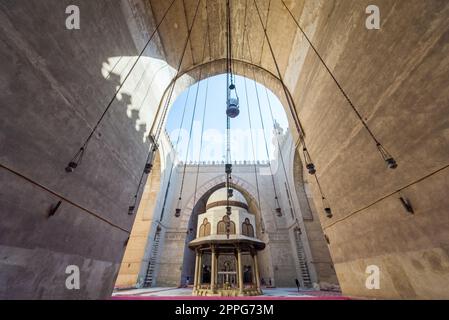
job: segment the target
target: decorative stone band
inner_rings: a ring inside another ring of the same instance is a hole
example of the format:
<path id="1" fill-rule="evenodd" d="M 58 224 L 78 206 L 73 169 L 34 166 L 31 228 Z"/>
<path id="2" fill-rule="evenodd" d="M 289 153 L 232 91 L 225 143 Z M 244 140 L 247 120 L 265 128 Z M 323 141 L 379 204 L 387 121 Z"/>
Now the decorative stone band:
<path id="1" fill-rule="evenodd" d="M 221 201 L 213 202 L 209 204 L 206 206 L 206 210 L 208 210 L 215 207 L 224 207 L 228 206 L 228 202 L 229 203 L 229 206 L 239 207 L 244 209 L 248 211 L 248 206 L 245 204 L 241 202 L 237 201 L 232 201 L 230 200 L 229 202 L 227 200 L 223 200 Z"/>

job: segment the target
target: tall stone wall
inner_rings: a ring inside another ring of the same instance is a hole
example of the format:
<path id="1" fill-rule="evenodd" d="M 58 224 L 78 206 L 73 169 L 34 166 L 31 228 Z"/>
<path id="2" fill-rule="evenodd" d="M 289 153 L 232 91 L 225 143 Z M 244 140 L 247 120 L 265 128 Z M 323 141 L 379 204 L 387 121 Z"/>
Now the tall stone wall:
<path id="1" fill-rule="evenodd" d="M 165 76 L 160 76 L 154 81 L 160 67 L 163 50 L 157 37 L 126 82 L 90 141 L 82 163 L 74 173 L 68 175 L 64 169 L 83 144 L 134 63 L 153 26 L 151 14 L 143 24 L 135 23 L 133 3 L 126 1 L 77 1 L 81 15 L 81 30 L 66 30 L 66 7 L 73 2 L 64 0 L 32 1 L 8 1 L 0 5 L 1 74 L 0 79 L 2 106 L 0 110 L 0 173 L 2 182 L 0 186 L 0 254 L 2 258 L 0 264 L 0 298 L 107 298 L 111 294 L 135 216 L 128 216 L 127 211 L 132 202 L 147 156 L 149 145 L 146 137 L 165 89 L 170 80 L 170 67 L 166 64 Z M 68 290 L 65 285 L 68 265 L 78 266 L 80 271 L 80 290 Z M 62 199 L 62 203 L 54 216 L 49 217 L 49 212 Z"/>
<path id="2" fill-rule="evenodd" d="M 305 231 L 308 241 L 310 249 L 310 257 L 309 264 L 312 264 L 316 273 L 316 277 L 315 281 L 324 285 L 329 284 L 338 284 L 338 281 L 335 270 L 320 220 L 320 214 L 316 209 L 315 202 L 311 193 L 309 181 L 311 177 L 305 169 L 298 152 L 293 151 L 292 155 L 293 173 L 295 190 L 297 195 L 298 205 L 302 213 L 302 221 L 301 226 Z"/>
<path id="3" fill-rule="evenodd" d="M 127 288 L 136 286 L 139 282 L 139 275 L 141 269 L 145 263 L 144 256 L 151 228 L 154 224 L 157 217 L 155 217 L 157 200 L 161 186 L 161 166 L 159 153 L 157 153 L 155 159 L 152 171 L 145 185 L 140 203 L 131 233 L 121 265 L 115 286 L 119 288 Z"/>
<path id="4" fill-rule="evenodd" d="M 448 29 L 449 3 L 442 1 L 377 1 L 382 17 L 381 31 L 374 31 L 364 28 L 366 15 L 364 10 L 372 1 L 305 1 L 305 6 L 291 0 L 289 5 L 356 108 L 378 139 L 398 161 L 399 167 L 395 170 L 387 169 L 374 143 L 328 73 L 299 33 L 288 62 L 280 66 L 289 79 L 287 85 L 292 93 L 305 131 L 308 148 L 317 168 L 319 181 L 332 207 L 334 218 L 326 219 L 321 201 L 314 202 L 325 233 L 329 237 L 331 254 L 343 293 L 347 295 L 386 298 L 448 298 L 449 273 L 447 196 L 449 143 L 448 126 L 449 102 L 447 73 L 449 69 Z M 367 268 L 372 265 L 378 266 L 380 271 L 380 290 L 369 290 L 366 286 Z M 416 213 L 410 216 L 399 200 L 401 196 L 409 200 Z M 317 183 L 309 181 L 315 199 L 320 199 Z"/>

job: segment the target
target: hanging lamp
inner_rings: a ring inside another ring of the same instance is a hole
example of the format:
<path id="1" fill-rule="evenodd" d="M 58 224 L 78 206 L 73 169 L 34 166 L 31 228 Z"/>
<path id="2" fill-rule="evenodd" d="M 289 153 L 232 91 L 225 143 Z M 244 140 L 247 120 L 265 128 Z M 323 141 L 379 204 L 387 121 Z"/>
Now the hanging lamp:
<path id="1" fill-rule="evenodd" d="M 231 84 L 229 88 L 231 92 L 228 99 L 227 108 L 226 113 L 229 118 L 235 118 L 240 114 L 239 105 L 239 98 L 236 96 L 232 94 L 235 90 L 235 85 L 233 84 Z"/>
<path id="2" fill-rule="evenodd" d="M 180 197 L 179 196 L 177 206 L 175 210 L 175 217 L 179 218 L 181 214 L 181 204 L 182 198 Z"/>
<path id="3" fill-rule="evenodd" d="M 147 162 L 144 169 L 144 173 L 146 174 L 150 174 L 153 168 L 153 165 L 156 152 L 158 150 L 158 146 L 156 142 L 154 137 L 151 134 L 149 137 L 151 145 L 150 152 L 148 157 Z"/>
<path id="4" fill-rule="evenodd" d="M 314 164 L 311 159 L 310 155 L 306 147 L 303 148 L 304 160 L 306 164 L 306 167 L 310 175 L 315 175 L 316 173 L 316 169 Z"/>
<path id="5" fill-rule="evenodd" d="M 227 26 L 227 43 L 226 47 L 227 79 L 227 85 L 226 89 L 227 93 L 226 108 L 226 142 L 227 146 L 226 151 L 226 162 L 225 166 L 226 182 L 227 195 L 226 218 L 226 235 L 229 240 L 231 229 L 231 222 L 230 215 L 232 214 L 232 210 L 229 199 L 233 197 L 233 190 L 231 186 L 232 175 L 231 145 L 230 141 L 231 119 L 236 118 L 239 114 L 239 100 L 234 80 L 232 66 L 232 41 L 231 14 L 230 1 L 227 0 L 226 4 Z"/>
<path id="6" fill-rule="evenodd" d="M 80 148 L 80 149 L 72 160 L 65 169 L 65 170 L 67 173 L 71 173 L 75 171 L 75 170 L 81 163 L 84 155 L 85 149 L 84 147 Z"/>
<path id="7" fill-rule="evenodd" d="M 276 208 L 276 213 L 278 217 L 282 217 L 282 212 L 281 208 L 277 207 L 279 208 Z"/>
<path id="8" fill-rule="evenodd" d="M 331 219 L 333 216 L 332 211 L 329 204 L 328 200 L 323 196 L 322 199 L 324 211 L 326 215 L 327 218 Z"/>
<path id="9" fill-rule="evenodd" d="M 381 155 L 387 166 L 387 168 L 395 170 L 398 166 L 396 161 L 383 146 L 379 143 L 377 143 L 377 147 Z"/>

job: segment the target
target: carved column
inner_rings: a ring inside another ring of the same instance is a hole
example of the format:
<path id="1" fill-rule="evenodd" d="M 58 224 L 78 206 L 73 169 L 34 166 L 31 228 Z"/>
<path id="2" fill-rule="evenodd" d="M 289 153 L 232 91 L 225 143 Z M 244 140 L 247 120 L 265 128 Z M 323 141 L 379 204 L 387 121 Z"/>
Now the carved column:
<path id="1" fill-rule="evenodd" d="M 219 255 L 216 251 L 215 260 L 215 270 L 216 268 L 215 277 L 215 286 L 218 287 L 218 272 L 220 271 L 219 268 L 219 263 L 218 265 L 219 259 Z"/>
<path id="2" fill-rule="evenodd" d="M 258 264 L 257 251 L 255 251 L 253 259 L 254 260 L 254 264 L 256 281 L 256 287 L 259 292 L 260 290 L 260 280 L 259 269 Z"/>
<path id="3" fill-rule="evenodd" d="M 239 284 L 239 279 L 238 262 L 238 256 L 236 252 L 234 253 L 235 263 L 235 272 L 236 270 L 235 279 L 235 285 L 238 286 Z"/>
<path id="4" fill-rule="evenodd" d="M 195 269 L 194 274 L 194 290 L 198 289 L 198 285 L 200 281 L 200 279 L 199 279 L 201 275 L 200 270 L 201 270 L 200 263 L 200 252 L 198 248 L 196 251 Z"/>
<path id="5" fill-rule="evenodd" d="M 216 262 L 216 254 L 215 247 L 213 244 L 211 247 L 211 272 L 210 287 L 213 292 L 215 289 L 215 282 L 217 269 Z"/>
<path id="6" fill-rule="evenodd" d="M 255 269 L 256 269 L 255 265 L 256 265 L 254 258 L 255 252 L 253 252 L 255 251 L 251 252 L 251 255 L 253 260 L 253 264 L 251 272 L 252 274 L 252 278 L 253 288 L 256 289 L 257 289 L 257 282 L 256 273 Z"/>
<path id="7" fill-rule="evenodd" d="M 243 295 L 244 291 L 244 282 L 243 275 L 242 256 L 242 252 L 241 248 L 238 248 L 237 251 L 238 268 L 239 282 L 239 294 Z"/>

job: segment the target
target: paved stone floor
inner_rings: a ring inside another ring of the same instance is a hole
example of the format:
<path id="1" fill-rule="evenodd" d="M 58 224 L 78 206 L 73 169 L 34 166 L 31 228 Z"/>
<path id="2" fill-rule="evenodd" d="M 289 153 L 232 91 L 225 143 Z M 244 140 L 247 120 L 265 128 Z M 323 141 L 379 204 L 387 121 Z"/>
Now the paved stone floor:
<path id="1" fill-rule="evenodd" d="M 192 288 L 164 288 L 152 288 L 117 291 L 113 292 L 112 300 L 168 300 L 198 300 L 217 299 L 217 297 L 192 297 Z M 269 300 L 347 300 L 350 298 L 342 296 L 340 293 L 334 292 L 309 290 L 305 289 L 298 292 L 298 290 L 294 288 L 263 288 L 264 296 L 254 297 L 238 297 L 234 298 L 224 297 L 219 299 L 229 300 L 234 299 Z"/>

